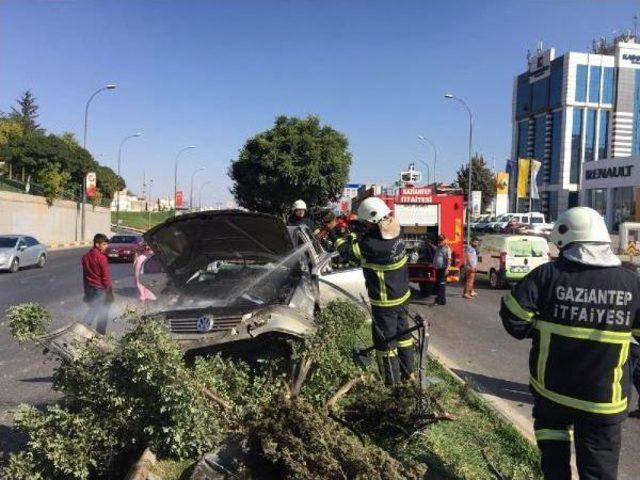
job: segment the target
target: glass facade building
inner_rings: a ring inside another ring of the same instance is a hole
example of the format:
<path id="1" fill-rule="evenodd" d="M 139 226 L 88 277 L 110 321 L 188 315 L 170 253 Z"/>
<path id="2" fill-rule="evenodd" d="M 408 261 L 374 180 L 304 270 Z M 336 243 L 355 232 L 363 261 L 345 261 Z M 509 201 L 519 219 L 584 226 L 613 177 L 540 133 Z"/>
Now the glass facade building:
<path id="1" fill-rule="evenodd" d="M 541 209 L 551 220 L 571 205 L 582 203 L 592 205 L 600 211 L 605 209 L 607 199 L 614 204 L 612 194 L 601 191 L 582 192 L 585 167 L 603 160 L 640 155 L 640 61 L 640 44 L 617 40 L 612 50 L 606 53 L 568 52 L 556 58 L 554 49 L 540 51 L 528 57 L 528 70 L 514 77 L 512 159 L 523 157 L 533 158 L 543 163 L 538 179 Z M 618 209 L 622 217 L 627 213 L 627 193 L 618 193 L 617 199 L 625 204 Z M 512 209 L 517 201 L 511 199 Z"/>

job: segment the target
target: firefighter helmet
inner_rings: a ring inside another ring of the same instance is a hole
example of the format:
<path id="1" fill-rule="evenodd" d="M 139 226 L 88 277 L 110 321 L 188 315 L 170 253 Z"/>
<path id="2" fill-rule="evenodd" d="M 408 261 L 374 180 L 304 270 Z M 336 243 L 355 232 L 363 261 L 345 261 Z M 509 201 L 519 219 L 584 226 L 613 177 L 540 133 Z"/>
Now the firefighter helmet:
<path id="1" fill-rule="evenodd" d="M 362 201 L 358 209 L 358 219 L 377 224 L 391 213 L 390 209 L 384 201 L 376 197 L 369 197 Z"/>
<path id="2" fill-rule="evenodd" d="M 611 241 L 607 227 L 603 218 L 598 212 L 591 208 L 587 207 L 575 207 L 569 209 L 560 215 L 553 228 L 550 238 L 553 243 L 559 248 L 563 248 L 569 244 L 575 242 L 590 242 L 611 243 Z"/>
<path id="3" fill-rule="evenodd" d="M 299 199 L 300 200 L 296 200 L 293 204 L 293 210 L 307 210 L 307 206 L 305 202 L 303 200 Z"/>

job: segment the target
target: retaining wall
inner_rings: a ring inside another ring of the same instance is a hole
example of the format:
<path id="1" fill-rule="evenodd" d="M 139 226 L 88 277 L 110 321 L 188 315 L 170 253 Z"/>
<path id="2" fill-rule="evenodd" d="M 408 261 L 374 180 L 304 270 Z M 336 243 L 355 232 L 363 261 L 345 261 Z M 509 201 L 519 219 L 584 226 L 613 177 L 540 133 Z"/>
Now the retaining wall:
<path id="1" fill-rule="evenodd" d="M 0 234 L 23 234 L 33 236 L 43 243 L 50 245 L 62 244 L 82 241 L 81 234 L 81 203 L 65 200 L 55 200 L 52 206 L 47 205 L 45 198 L 37 196 L 20 193 L 0 191 Z M 109 234 L 111 229 L 110 224 L 111 218 L 110 209 L 102 207 L 96 207 L 86 204 L 86 217 L 85 240 L 91 240 L 94 234 L 99 233 Z"/>

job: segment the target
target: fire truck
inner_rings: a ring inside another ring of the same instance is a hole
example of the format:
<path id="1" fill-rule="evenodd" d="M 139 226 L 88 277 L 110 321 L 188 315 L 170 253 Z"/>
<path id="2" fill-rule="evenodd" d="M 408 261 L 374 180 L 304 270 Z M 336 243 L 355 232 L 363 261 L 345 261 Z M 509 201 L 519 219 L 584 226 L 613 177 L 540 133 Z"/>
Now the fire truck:
<path id="1" fill-rule="evenodd" d="M 448 282 L 457 282 L 460 278 L 460 269 L 463 258 L 463 236 L 464 198 L 460 190 L 436 184 L 420 186 L 421 174 L 415 168 L 414 164 L 410 164 L 408 170 L 401 172 L 401 179 L 392 188 L 380 189 L 375 188 L 363 189 L 353 203 L 354 211 L 361 201 L 370 196 L 377 196 L 384 200 L 391 210 L 401 226 L 401 234 L 405 240 L 410 261 L 409 266 L 410 281 L 419 284 L 422 294 L 429 294 L 435 282 L 435 268 L 433 264 L 433 258 L 438 235 L 444 235 L 452 252 L 451 265 L 447 279 Z"/>

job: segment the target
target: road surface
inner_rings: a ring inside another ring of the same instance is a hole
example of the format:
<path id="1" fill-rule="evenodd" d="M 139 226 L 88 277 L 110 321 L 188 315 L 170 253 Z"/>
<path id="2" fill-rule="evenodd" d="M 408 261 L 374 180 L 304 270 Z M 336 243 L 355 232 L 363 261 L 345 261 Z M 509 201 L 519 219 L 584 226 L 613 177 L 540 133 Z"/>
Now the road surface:
<path id="1" fill-rule="evenodd" d="M 530 346 L 530 340 L 518 341 L 509 336 L 503 329 L 498 313 L 501 297 L 507 290 L 498 291 L 490 289 L 486 280 L 479 280 L 477 284 L 479 296 L 472 300 L 466 300 L 461 297 L 462 289 L 456 286 L 448 288 L 448 304 L 444 306 L 428 307 L 427 302 L 418 300 L 413 302 L 410 309 L 423 315 L 431 322 L 431 349 L 455 372 L 477 390 L 487 395 L 494 403 L 507 410 L 511 420 L 526 429 L 532 430 L 531 412 L 532 398 L 528 388 L 528 354 Z M 635 480 L 639 479 L 638 464 L 640 457 L 640 419 L 629 419 L 625 421 L 623 429 L 623 442 L 620 465 L 619 480 Z M 637 404 L 637 397 L 634 392 L 632 403 L 634 409 Z"/>

